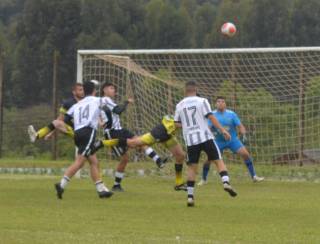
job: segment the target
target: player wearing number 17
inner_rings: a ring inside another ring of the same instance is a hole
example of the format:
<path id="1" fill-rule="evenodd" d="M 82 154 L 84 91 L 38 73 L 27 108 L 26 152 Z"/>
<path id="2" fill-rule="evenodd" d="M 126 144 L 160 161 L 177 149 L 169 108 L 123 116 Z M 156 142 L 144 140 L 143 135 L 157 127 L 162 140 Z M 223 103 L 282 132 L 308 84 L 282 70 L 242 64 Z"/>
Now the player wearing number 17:
<path id="1" fill-rule="evenodd" d="M 224 190 L 228 192 L 234 198 L 237 194 L 231 186 L 229 180 L 227 169 L 222 159 L 220 151 L 214 141 L 214 137 L 208 126 L 208 120 L 210 120 L 215 127 L 220 130 L 226 140 L 229 140 L 231 137 L 227 130 L 223 128 L 213 114 L 207 99 L 197 96 L 197 87 L 195 82 L 187 82 L 185 88 L 185 98 L 177 104 L 174 118 L 176 125 L 182 127 L 183 135 L 187 148 L 188 161 L 187 162 L 188 166 L 187 175 L 187 189 L 188 193 L 187 202 L 187 206 L 194 206 L 194 188 L 198 162 L 200 157 L 201 151 L 204 151 L 207 155 L 209 162 L 214 162 L 221 177 Z"/>
<path id="2" fill-rule="evenodd" d="M 78 149 L 78 155 L 77 155 L 74 163 L 66 169 L 63 177 L 60 182 L 55 184 L 55 188 L 57 193 L 57 197 L 61 200 L 65 189 L 71 178 L 79 170 L 83 167 L 86 160 L 88 160 L 90 164 L 90 169 L 91 177 L 95 184 L 98 195 L 101 198 L 109 198 L 112 194 L 103 183 L 100 176 L 99 165 L 96 155 L 93 149 L 97 129 L 102 106 L 101 99 L 95 96 L 96 92 L 94 83 L 89 81 L 84 83 L 83 85 L 85 97 L 80 101 L 72 106 L 65 115 L 65 122 L 68 124 L 72 119 L 74 122 L 74 142 Z"/>

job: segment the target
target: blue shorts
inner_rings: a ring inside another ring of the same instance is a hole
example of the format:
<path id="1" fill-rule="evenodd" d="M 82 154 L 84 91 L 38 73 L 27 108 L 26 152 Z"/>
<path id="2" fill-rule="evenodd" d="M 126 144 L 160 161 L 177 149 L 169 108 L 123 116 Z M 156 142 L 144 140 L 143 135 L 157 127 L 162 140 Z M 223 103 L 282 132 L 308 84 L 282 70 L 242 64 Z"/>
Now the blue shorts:
<path id="1" fill-rule="evenodd" d="M 233 153 L 237 153 L 237 152 L 240 148 L 244 147 L 243 143 L 237 138 L 236 138 L 229 141 L 215 141 L 219 148 L 222 154 L 224 149 L 230 149 Z"/>

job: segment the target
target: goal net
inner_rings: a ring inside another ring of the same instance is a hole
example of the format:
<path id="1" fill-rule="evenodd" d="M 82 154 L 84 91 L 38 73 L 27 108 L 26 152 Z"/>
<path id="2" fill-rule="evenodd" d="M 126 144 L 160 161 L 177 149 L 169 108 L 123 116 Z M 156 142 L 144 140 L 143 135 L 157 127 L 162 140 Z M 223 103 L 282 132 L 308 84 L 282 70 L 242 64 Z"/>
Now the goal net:
<path id="1" fill-rule="evenodd" d="M 148 131 L 155 125 L 159 123 L 163 115 L 173 114 L 178 101 L 183 98 L 183 85 L 188 81 L 196 81 L 198 85 L 201 96 L 206 97 L 214 109 L 216 96 L 225 96 L 228 108 L 236 111 L 247 130 L 248 148 L 256 162 L 267 163 L 293 163 L 300 164 L 319 160 L 320 150 L 320 48 L 270 48 L 248 49 L 215 49 L 159 50 L 78 50 L 78 57 L 77 78 L 79 82 L 94 79 L 103 82 L 108 81 L 116 84 L 118 93 L 117 99 L 118 103 L 128 97 L 134 98 L 135 102 L 122 117 L 123 125 L 131 129 L 138 135 Z M 227 160 L 236 160 L 239 158 L 226 154 Z"/>

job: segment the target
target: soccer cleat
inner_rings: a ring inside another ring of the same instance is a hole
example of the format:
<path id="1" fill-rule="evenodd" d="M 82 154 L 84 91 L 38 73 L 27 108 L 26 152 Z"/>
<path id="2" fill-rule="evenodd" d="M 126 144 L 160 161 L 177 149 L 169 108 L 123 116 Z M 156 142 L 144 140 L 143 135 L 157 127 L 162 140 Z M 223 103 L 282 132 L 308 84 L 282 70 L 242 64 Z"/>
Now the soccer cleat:
<path id="1" fill-rule="evenodd" d="M 194 199 L 190 197 L 187 199 L 187 206 L 190 207 L 194 207 L 195 206 Z"/>
<path id="2" fill-rule="evenodd" d="M 124 190 L 121 186 L 120 184 L 116 185 L 113 185 L 112 190 L 112 192 L 124 192 Z"/>
<path id="3" fill-rule="evenodd" d="M 174 190 L 177 191 L 187 191 L 187 187 L 185 183 L 179 185 L 176 185 L 174 188 Z"/>
<path id="4" fill-rule="evenodd" d="M 156 162 L 157 166 L 161 169 L 164 168 L 165 165 L 169 159 L 169 157 L 165 157 L 164 159 L 159 162 Z"/>
<path id="5" fill-rule="evenodd" d="M 61 186 L 60 183 L 56 183 L 55 185 L 55 189 L 57 194 L 58 199 L 62 199 L 62 196 L 64 192 L 64 190 Z"/>
<path id="6" fill-rule="evenodd" d="M 231 197 L 236 197 L 237 195 L 237 194 L 234 189 L 233 189 L 229 183 L 223 183 L 223 187 L 226 192 L 228 192 Z"/>
<path id="7" fill-rule="evenodd" d="M 34 128 L 33 125 L 29 125 L 28 127 L 28 131 L 29 137 L 31 142 L 34 143 L 36 141 L 37 137 L 37 133 Z"/>
<path id="8" fill-rule="evenodd" d="M 198 182 L 198 184 L 196 185 L 201 186 L 207 184 L 207 181 L 202 179 Z"/>
<path id="9" fill-rule="evenodd" d="M 110 198 L 113 194 L 113 192 L 109 191 L 100 191 L 102 192 L 98 192 L 99 199 L 100 198 Z"/>
<path id="10" fill-rule="evenodd" d="M 252 178 L 253 182 L 259 182 L 264 181 L 264 177 L 260 177 L 256 175 Z"/>

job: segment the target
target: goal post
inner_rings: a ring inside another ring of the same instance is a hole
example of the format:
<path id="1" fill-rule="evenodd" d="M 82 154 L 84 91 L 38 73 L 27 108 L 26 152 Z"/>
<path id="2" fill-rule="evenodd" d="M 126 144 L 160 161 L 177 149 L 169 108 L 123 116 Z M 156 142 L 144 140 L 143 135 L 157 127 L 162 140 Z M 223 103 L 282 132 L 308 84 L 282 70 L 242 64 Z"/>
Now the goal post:
<path id="1" fill-rule="evenodd" d="M 282 163 L 293 162 L 297 164 L 314 160 L 316 154 L 320 152 L 320 47 L 292 47 L 288 48 L 258 48 L 236 49 L 192 49 L 170 50 L 78 50 L 77 82 L 94 79 L 101 82 L 110 81 L 117 86 L 118 93 L 117 100 L 120 101 L 131 96 L 136 102 L 122 118 L 125 126 L 133 130 L 137 135 L 149 130 L 160 121 L 163 115 L 172 114 L 178 101 L 183 97 L 183 85 L 188 81 L 192 80 L 197 82 L 201 96 L 208 98 L 214 109 L 215 97 L 219 95 L 225 96 L 229 108 L 236 111 L 247 129 L 249 142 L 248 147 L 256 162 L 265 163 Z M 234 160 L 230 155 L 229 159 Z"/>

